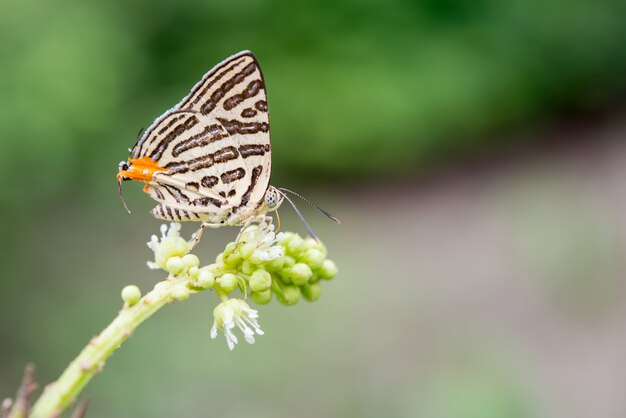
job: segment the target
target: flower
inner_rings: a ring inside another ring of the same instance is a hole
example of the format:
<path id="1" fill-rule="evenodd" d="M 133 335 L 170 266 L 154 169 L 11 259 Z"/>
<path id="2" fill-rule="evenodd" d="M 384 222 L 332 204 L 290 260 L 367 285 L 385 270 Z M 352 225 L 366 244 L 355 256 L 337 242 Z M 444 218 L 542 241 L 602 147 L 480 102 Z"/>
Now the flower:
<path id="1" fill-rule="evenodd" d="M 242 255 L 249 261 L 254 264 L 259 264 L 276 259 L 284 255 L 285 251 L 284 247 L 279 245 L 279 241 L 282 237 L 282 233 L 275 234 L 274 229 L 274 225 L 271 224 L 264 227 L 258 227 L 255 225 L 248 227 L 244 232 L 241 241 L 245 243 L 241 251 Z"/>
<path id="2" fill-rule="evenodd" d="M 190 244 L 180 236 L 181 224 L 172 222 L 169 226 L 165 225 L 161 225 L 161 236 L 160 240 L 156 235 L 152 235 L 150 242 L 147 243 L 148 247 L 154 252 L 154 262 L 150 261 L 147 263 L 149 268 L 154 269 L 163 269 L 173 274 L 178 274 L 184 270 L 186 264 L 182 258 L 190 250 Z M 190 262 L 196 260 L 189 260 Z"/>
<path id="3" fill-rule="evenodd" d="M 254 335 L 262 335 L 264 334 L 258 322 L 258 311 L 251 309 L 247 303 L 240 299 L 228 299 L 218 305 L 214 310 L 214 322 L 210 334 L 211 338 L 214 339 L 218 336 L 218 331 L 223 331 L 229 348 L 231 351 L 239 341 L 233 332 L 236 325 L 243 333 L 244 339 L 250 344 L 254 344 L 255 340 Z"/>

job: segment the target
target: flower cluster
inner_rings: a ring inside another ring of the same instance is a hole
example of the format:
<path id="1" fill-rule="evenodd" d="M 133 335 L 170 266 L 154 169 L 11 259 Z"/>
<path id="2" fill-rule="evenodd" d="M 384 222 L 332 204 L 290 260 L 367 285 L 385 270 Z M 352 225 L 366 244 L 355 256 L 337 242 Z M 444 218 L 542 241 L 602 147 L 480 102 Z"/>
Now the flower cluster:
<path id="1" fill-rule="evenodd" d="M 242 232 L 238 241 L 229 243 L 223 252 L 218 255 L 214 263 L 201 267 L 199 258 L 190 252 L 194 243 L 185 241 L 180 235 L 180 224 L 172 223 L 161 227 L 161 238 L 153 235 L 148 245 L 154 253 L 154 261 L 147 262 L 150 268 L 166 270 L 174 278 L 184 280 L 185 285 L 177 289 L 173 296 L 180 301 L 186 299 L 190 293 L 211 289 L 220 297 L 221 303 L 213 310 L 214 322 L 210 334 L 213 339 L 223 331 L 230 350 L 239 342 L 233 331 L 239 329 L 248 343 L 254 343 L 256 335 L 263 335 L 258 319 L 258 312 L 250 307 L 245 300 L 250 299 L 260 305 L 269 303 L 274 295 L 281 304 L 294 305 L 302 298 L 313 302 L 320 297 L 322 281 L 332 279 L 338 272 L 334 262 L 326 258 L 327 251 L 324 245 L 310 237 L 305 239 L 294 233 L 274 233 L 272 225 L 250 226 Z M 243 298 L 230 297 L 238 288 Z"/>

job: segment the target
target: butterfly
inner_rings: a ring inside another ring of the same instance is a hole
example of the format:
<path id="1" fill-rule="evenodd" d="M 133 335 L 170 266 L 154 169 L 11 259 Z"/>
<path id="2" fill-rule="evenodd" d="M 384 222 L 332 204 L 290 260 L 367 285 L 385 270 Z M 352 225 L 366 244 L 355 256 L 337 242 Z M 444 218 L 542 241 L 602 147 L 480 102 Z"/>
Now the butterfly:
<path id="1" fill-rule="evenodd" d="M 120 194 L 122 181 L 133 180 L 145 182 L 144 191 L 159 203 L 151 212 L 155 218 L 174 221 L 202 221 L 202 227 L 242 226 L 242 230 L 250 223 L 266 221 L 268 212 L 275 211 L 285 198 L 291 203 L 311 236 L 315 235 L 291 200 L 286 196 L 285 192 L 300 195 L 287 189 L 274 187 L 269 184 L 271 172 L 271 150 L 269 116 L 265 82 L 257 60 L 250 51 L 243 51 L 230 57 L 210 70 L 179 103 L 159 117 L 142 133 L 130 153 L 128 160 L 120 162 L 117 177 Z M 334 220 L 339 221 L 327 212 L 303 198 Z"/>

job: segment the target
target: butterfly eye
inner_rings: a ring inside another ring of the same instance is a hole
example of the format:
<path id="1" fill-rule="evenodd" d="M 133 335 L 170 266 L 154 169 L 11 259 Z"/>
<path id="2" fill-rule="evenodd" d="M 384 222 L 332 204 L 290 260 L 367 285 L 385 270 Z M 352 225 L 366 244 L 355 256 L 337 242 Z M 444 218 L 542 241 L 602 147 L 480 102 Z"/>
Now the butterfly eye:
<path id="1" fill-rule="evenodd" d="M 276 194 L 272 191 L 268 191 L 265 197 L 266 203 L 269 209 L 270 208 L 271 209 L 275 207 L 277 203 L 277 199 Z"/>
<path id="2" fill-rule="evenodd" d="M 129 169 L 129 165 L 128 162 L 124 161 L 121 161 L 118 166 L 119 170 L 126 171 Z"/>

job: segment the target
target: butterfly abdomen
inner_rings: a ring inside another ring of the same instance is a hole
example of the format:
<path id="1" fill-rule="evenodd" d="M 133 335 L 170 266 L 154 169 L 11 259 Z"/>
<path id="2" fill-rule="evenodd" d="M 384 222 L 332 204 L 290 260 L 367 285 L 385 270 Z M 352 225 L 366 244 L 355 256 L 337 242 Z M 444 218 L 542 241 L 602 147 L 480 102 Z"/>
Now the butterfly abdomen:
<path id="1" fill-rule="evenodd" d="M 200 220 L 199 214 L 183 209 L 172 208 L 163 204 L 160 204 L 151 210 L 151 215 L 158 219 L 173 221 L 196 221 Z"/>
<path id="2" fill-rule="evenodd" d="M 159 204 L 150 211 L 150 214 L 157 219 L 179 222 L 192 221 L 199 221 L 217 225 L 223 225 L 230 224 L 227 222 L 228 214 L 222 215 L 222 216 L 211 213 L 203 212 L 198 212 L 180 208 L 176 208 L 163 204 Z"/>

